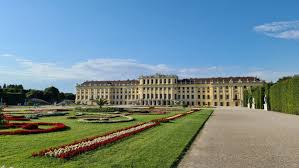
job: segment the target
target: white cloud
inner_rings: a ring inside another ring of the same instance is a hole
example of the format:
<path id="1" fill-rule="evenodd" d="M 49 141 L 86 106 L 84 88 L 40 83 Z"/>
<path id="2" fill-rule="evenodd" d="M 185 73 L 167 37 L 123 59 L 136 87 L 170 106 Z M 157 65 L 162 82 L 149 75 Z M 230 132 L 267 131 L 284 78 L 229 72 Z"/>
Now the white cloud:
<path id="1" fill-rule="evenodd" d="M 0 54 L 0 57 L 14 57 L 14 55 L 10 54 Z"/>
<path id="2" fill-rule="evenodd" d="M 175 68 L 165 64 L 147 64 L 141 63 L 136 60 L 132 59 L 114 59 L 104 58 L 94 59 L 76 63 L 68 67 L 62 66 L 54 63 L 50 63 L 34 62 L 34 61 L 18 57 L 13 61 L 16 63 L 18 68 L 13 70 L 1 68 L 0 70 L 0 74 L 6 74 L 6 78 L 11 78 L 33 80 L 41 81 L 50 80 L 73 80 L 77 81 L 90 80 L 117 80 L 134 79 L 141 75 L 146 75 L 158 73 L 169 74 L 177 74 L 182 77 L 197 76 L 205 76 L 210 73 L 219 71 L 222 67 L 210 66 L 212 67 L 190 68 Z"/>
<path id="3" fill-rule="evenodd" d="M 294 20 L 296 21 L 285 21 L 268 23 L 261 25 L 255 26 L 254 29 L 257 32 L 259 32 L 272 37 L 286 39 L 290 39 L 299 40 L 299 20 Z"/>
<path id="4" fill-rule="evenodd" d="M 220 66 L 194 67 L 177 68 L 164 64 L 149 64 L 141 63 L 133 59 L 118 59 L 104 58 L 92 59 L 76 63 L 69 66 L 65 66 L 50 62 L 37 62 L 19 57 L 15 57 L 10 59 L 15 66 L 11 68 L 0 64 L 0 74 L 2 82 L 17 83 L 27 83 L 28 88 L 35 88 L 38 83 L 39 88 L 46 87 L 50 85 L 54 85 L 69 91 L 74 88 L 74 84 L 82 82 L 86 80 L 118 80 L 135 79 L 140 75 L 146 75 L 158 73 L 169 74 L 176 74 L 181 78 L 188 77 L 209 77 L 242 76 L 256 76 L 268 81 L 274 81 L 283 76 L 294 75 L 294 73 L 273 71 L 260 68 L 256 68 L 250 69 L 245 67 L 235 66 L 230 66 L 224 67 Z"/>

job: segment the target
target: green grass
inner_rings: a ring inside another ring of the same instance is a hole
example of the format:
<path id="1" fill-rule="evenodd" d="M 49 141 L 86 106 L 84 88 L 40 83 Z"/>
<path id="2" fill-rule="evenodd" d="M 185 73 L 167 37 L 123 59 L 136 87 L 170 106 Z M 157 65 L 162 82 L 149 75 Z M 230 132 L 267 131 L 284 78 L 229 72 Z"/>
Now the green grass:
<path id="1" fill-rule="evenodd" d="M 213 110 L 202 110 L 201 112 L 197 112 L 168 123 L 163 123 L 159 126 L 150 129 L 131 137 L 99 149 L 85 153 L 70 160 L 64 160 L 53 158 L 43 157 L 31 158 L 31 153 L 47 148 L 69 143 L 86 137 L 102 134 L 109 131 L 119 129 L 128 126 L 158 118 L 172 115 L 174 114 L 158 115 L 132 115 L 136 120 L 132 122 L 125 123 L 103 124 L 80 123 L 75 120 L 70 120 L 65 117 L 51 117 L 43 118 L 36 121 L 55 122 L 62 122 L 71 127 L 71 129 L 66 131 L 45 134 L 10 136 L 0 136 L 0 145 L 1 149 L 0 156 L 0 166 L 5 165 L 6 167 L 13 166 L 14 168 L 23 167 L 110 167 L 170 167 L 176 161 Z"/>

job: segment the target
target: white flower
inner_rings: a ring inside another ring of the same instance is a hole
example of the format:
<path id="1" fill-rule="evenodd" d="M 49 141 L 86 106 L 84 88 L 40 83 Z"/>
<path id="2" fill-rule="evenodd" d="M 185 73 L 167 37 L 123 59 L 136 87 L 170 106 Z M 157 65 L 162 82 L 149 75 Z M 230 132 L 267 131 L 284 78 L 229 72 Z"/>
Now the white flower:
<path id="1" fill-rule="evenodd" d="M 156 122 L 150 122 L 134 127 L 124 130 L 117 132 L 104 136 L 96 138 L 91 140 L 80 142 L 76 144 L 70 145 L 60 148 L 56 149 L 52 151 L 49 151 L 44 154 L 46 156 L 51 156 L 58 157 L 59 155 L 67 153 L 71 151 L 76 150 L 79 148 L 82 148 L 90 146 L 116 137 L 121 136 L 128 133 L 133 133 L 131 132 L 137 131 L 146 127 L 151 126 L 156 124 Z"/>

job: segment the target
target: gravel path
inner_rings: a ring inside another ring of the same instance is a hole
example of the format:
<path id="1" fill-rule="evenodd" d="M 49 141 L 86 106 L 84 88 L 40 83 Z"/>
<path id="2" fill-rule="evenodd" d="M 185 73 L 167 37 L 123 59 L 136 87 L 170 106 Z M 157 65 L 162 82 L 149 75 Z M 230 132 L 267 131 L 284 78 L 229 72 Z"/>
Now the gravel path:
<path id="1" fill-rule="evenodd" d="M 182 160 L 178 167 L 183 168 L 195 167 L 202 168 L 247 168 L 251 167 L 260 168 L 299 168 L 299 116 L 298 116 L 275 112 L 268 112 L 260 110 L 252 110 L 244 108 L 218 108 L 214 113 L 206 124 L 204 128 L 196 138 L 191 147 Z"/>

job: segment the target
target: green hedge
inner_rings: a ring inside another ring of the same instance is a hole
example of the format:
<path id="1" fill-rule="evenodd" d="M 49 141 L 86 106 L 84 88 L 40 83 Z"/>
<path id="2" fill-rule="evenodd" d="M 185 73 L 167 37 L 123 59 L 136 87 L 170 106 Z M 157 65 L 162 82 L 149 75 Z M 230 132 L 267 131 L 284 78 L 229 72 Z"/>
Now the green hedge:
<path id="1" fill-rule="evenodd" d="M 264 99 L 263 101 L 265 93 L 265 87 L 263 86 L 259 86 L 261 87 L 256 87 L 252 89 L 252 96 L 255 100 L 255 102 L 256 108 L 261 109 L 263 109 Z"/>
<path id="2" fill-rule="evenodd" d="M 20 93 L 5 93 L 3 96 L 3 102 L 4 102 L 8 105 L 15 105 L 20 104 L 18 103 L 24 104 L 26 96 L 24 95 L 26 94 Z"/>
<path id="3" fill-rule="evenodd" d="M 263 108 L 264 100 L 265 90 L 265 86 L 256 86 L 258 87 L 254 87 L 248 90 L 244 90 L 243 97 L 244 97 L 243 106 L 246 107 L 248 102 L 251 104 L 252 104 L 253 100 L 254 97 L 255 103 L 255 108 L 261 109 Z"/>
<path id="4" fill-rule="evenodd" d="M 268 109 L 271 109 L 270 94 L 270 88 L 272 84 L 273 83 L 268 83 L 261 86 L 253 87 L 252 88 L 248 90 L 244 90 L 243 95 L 244 99 L 243 104 L 244 107 L 248 107 L 247 106 L 248 101 L 251 105 L 252 103 L 252 98 L 256 99 L 255 100 L 255 104 L 257 109 L 263 109 L 264 102 L 264 98 L 265 94 L 267 97 L 267 101 Z"/>
<path id="5" fill-rule="evenodd" d="M 247 107 L 247 106 L 249 102 L 251 105 L 252 101 L 252 95 L 251 90 L 246 90 L 248 89 L 244 90 L 243 95 L 244 99 L 243 102 L 243 106 L 246 107 Z"/>
<path id="6" fill-rule="evenodd" d="M 277 84 L 273 85 L 270 89 L 270 97 L 271 109 L 275 111 L 283 112 L 293 114 L 299 114 L 299 77 L 294 77 L 292 78 L 291 78 L 279 81 Z"/>
<path id="7" fill-rule="evenodd" d="M 265 91 L 264 95 L 268 96 L 267 97 L 268 110 L 271 110 L 271 100 L 270 102 L 271 98 L 270 93 L 270 88 L 272 87 L 273 83 L 269 83 L 264 85 L 265 87 Z"/>

